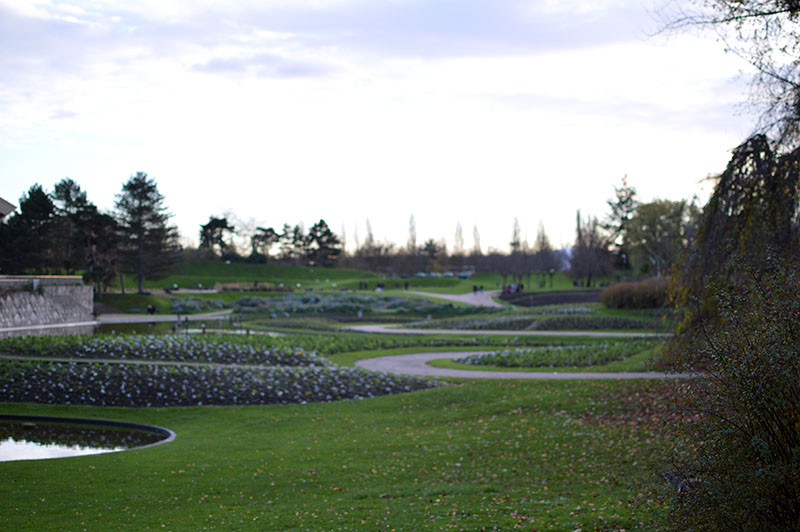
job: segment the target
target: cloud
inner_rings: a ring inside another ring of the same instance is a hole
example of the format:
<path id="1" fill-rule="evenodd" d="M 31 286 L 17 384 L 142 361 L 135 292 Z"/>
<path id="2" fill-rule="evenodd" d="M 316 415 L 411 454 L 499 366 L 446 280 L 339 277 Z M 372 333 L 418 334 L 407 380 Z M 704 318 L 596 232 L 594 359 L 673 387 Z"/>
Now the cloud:
<path id="1" fill-rule="evenodd" d="M 79 117 L 78 113 L 72 111 L 61 109 L 51 112 L 50 117 L 51 120 L 59 120 L 75 118 Z"/>
<path id="2" fill-rule="evenodd" d="M 240 74 L 251 73 L 260 77 L 266 77 L 289 78 L 326 76 L 336 71 L 335 67 L 319 62 L 287 58 L 274 54 L 265 53 L 252 56 L 239 58 L 215 58 L 203 63 L 194 65 L 192 70 L 215 74 Z"/>

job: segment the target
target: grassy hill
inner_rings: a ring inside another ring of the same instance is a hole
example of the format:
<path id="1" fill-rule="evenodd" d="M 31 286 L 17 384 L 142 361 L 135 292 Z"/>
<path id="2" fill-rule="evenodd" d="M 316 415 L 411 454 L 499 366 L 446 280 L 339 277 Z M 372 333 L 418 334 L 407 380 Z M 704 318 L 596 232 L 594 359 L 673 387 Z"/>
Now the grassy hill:
<path id="1" fill-rule="evenodd" d="M 420 290 L 446 294 L 466 293 L 472 291 L 474 285 L 483 285 L 487 291 L 502 287 L 502 276 L 492 273 L 480 273 L 467 280 L 447 277 L 427 277 L 391 278 L 372 272 L 341 268 L 318 268 L 272 264 L 258 264 L 238 262 L 227 263 L 219 260 L 189 259 L 179 264 L 171 275 L 161 280 L 145 280 L 146 290 L 158 290 L 177 286 L 181 288 L 211 288 L 220 283 L 237 283 L 258 284 L 262 286 L 291 287 L 295 290 L 337 290 L 343 288 L 357 290 L 362 283 L 366 283 L 369 290 L 374 290 L 378 282 L 382 282 L 387 290 L 405 289 L 407 282 L 409 290 Z M 564 289 L 573 287 L 571 281 L 559 272 L 554 279 L 553 289 Z M 135 275 L 126 274 L 125 285 L 127 290 L 135 289 L 136 284 Z M 534 281 L 534 290 L 550 290 L 549 282 L 542 288 Z M 111 289 L 121 289 L 118 279 Z"/>

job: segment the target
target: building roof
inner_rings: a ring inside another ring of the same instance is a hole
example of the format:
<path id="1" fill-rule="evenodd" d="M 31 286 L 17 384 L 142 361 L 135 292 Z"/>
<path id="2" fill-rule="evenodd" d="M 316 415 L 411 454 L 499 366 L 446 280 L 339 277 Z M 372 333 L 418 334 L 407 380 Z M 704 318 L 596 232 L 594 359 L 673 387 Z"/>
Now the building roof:
<path id="1" fill-rule="evenodd" d="M 1 220 L 8 215 L 13 212 L 16 208 L 15 206 L 1 198 L 0 199 L 0 220 Z"/>

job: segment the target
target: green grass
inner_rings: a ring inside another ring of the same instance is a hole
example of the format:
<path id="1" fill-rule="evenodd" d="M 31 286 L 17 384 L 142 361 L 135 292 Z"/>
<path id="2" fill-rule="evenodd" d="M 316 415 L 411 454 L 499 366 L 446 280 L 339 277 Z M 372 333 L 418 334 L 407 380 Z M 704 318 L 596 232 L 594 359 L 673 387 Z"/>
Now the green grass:
<path id="1" fill-rule="evenodd" d="M 182 288 L 197 288 L 199 284 L 206 288 L 212 288 L 216 283 L 233 282 L 243 282 L 250 283 L 255 281 L 296 286 L 297 282 L 301 283 L 301 288 L 310 287 L 332 288 L 333 283 L 347 282 L 354 279 L 371 280 L 376 278 L 376 274 L 356 270 L 329 268 L 315 268 L 274 264 L 227 263 L 217 260 L 187 259 L 177 266 L 174 273 L 164 279 L 156 280 L 145 280 L 144 286 L 149 289 L 171 287 L 175 284 Z M 125 276 L 126 288 L 135 288 L 135 276 L 129 274 Z M 119 288 L 118 278 L 112 288 Z"/>
<path id="2" fill-rule="evenodd" d="M 97 301 L 110 306 L 118 311 L 122 313 L 136 312 L 141 313 L 145 313 L 148 305 L 152 305 L 157 309 L 159 313 L 169 313 L 171 308 L 171 299 L 167 297 L 156 295 L 148 295 L 133 293 L 120 294 L 112 293 L 105 293 L 102 298 Z"/>
<path id="3" fill-rule="evenodd" d="M 179 436 L 170 444 L 137 451 L 63 459 L 0 463 L 0 513 L 5 530 L 212 530 L 541 530 L 661 530 L 668 509 L 660 502 L 665 488 L 655 472 L 668 443 L 657 425 L 628 422 L 635 406 L 618 397 L 635 397 L 663 383 L 601 382 L 472 382 L 428 391 L 360 401 L 298 406 L 157 408 L 139 409 L 0 404 L 0 410 L 7 413 L 107 418 L 148 423 L 171 428 Z"/>
<path id="4" fill-rule="evenodd" d="M 406 281 L 410 289 L 445 294 L 459 294 L 471 292 L 474 285 L 484 285 L 486 290 L 494 290 L 502 286 L 502 276 L 492 273 L 479 273 L 466 280 L 446 277 L 433 278 L 429 277 L 420 278 L 413 276 L 403 279 L 390 278 L 371 272 L 341 268 L 316 268 L 275 264 L 255 264 L 243 262 L 226 263 L 220 260 L 196 259 L 186 259 L 178 265 L 170 276 L 159 280 L 144 280 L 145 289 L 160 289 L 177 285 L 182 288 L 197 288 L 200 284 L 205 288 L 212 288 L 216 283 L 233 282 L 251 283 L 256 282 L 290 285 L 296 290 L 314 289 L 337 290 L 341 288 L 358 289 L 360 282 L 367 282 L 369 289 L 374 292 L 377 282 L 383 282 L 387 290 L 404 289 Z M 552 290 L 572 289 L 572 281 L 561 273 L 556 273 Z M 136 282 L 135 275 L 125 274 L 125 285 L 128 290 L 135 290 Z M 544 287 L 540 287 L 538 279 L 535 275 L 532 279 L 534 291 L 551 290 L 548 278 Z M 118 277 L 112 284 L 112 289 L 120 289 Z M 506 282 L 513 282 L 510 277 Z"/>

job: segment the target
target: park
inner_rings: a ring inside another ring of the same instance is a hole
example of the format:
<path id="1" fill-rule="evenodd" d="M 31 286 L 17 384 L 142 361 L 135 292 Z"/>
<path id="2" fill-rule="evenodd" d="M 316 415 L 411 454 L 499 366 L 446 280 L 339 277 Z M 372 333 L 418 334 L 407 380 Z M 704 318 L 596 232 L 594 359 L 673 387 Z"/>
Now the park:
<path id="1" fill-rule="evenodd" d="M 0 456 L 0 526 L 3 530 L 486 531 L 568 532 L 800 530 L 800 9 L 786 0 L 688 0 L 647 7 L 631 2 L 426 1 L 244 2 L 0 2 L 0 87 Z"/>

